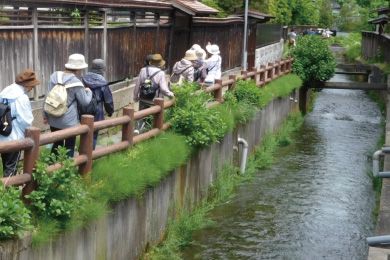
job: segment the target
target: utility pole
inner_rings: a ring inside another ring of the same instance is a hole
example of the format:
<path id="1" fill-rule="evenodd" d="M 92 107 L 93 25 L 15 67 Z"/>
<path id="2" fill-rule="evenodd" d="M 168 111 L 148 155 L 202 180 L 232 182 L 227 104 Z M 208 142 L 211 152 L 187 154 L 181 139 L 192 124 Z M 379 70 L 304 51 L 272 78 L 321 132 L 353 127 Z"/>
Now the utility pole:
<path id="1" fill-rule="evenodd" d="M 245 0 L 245 4 L 244 23 L 244 32 L 243 47 L 243 51 L 242 66 L 243 70 L 247 70 L 247 47 L 248 29 L 248 4 L 249 0 Z"/>

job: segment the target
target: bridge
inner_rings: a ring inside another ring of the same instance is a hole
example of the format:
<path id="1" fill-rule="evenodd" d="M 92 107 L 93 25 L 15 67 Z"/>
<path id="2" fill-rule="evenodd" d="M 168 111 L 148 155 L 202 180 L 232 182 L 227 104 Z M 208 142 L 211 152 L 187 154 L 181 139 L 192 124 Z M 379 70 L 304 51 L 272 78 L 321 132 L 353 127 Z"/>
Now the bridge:
<path id="1" fill-rule="evenodd" d="M 383 83 L 360 82 L 331 82 L 327 81 L 325 85 L 320 88 L 325 89 L 346 89 L 367 90 L 387 90 L 387 84 Z M 354 75 L 365 75 L 369 76 L 373 70 L 373 66 L 364 64 L 355 64 L 339 63 L 336 68 L 342 69 L 355 70 L 353 71 L 336 71 L 335 74 Z"/>

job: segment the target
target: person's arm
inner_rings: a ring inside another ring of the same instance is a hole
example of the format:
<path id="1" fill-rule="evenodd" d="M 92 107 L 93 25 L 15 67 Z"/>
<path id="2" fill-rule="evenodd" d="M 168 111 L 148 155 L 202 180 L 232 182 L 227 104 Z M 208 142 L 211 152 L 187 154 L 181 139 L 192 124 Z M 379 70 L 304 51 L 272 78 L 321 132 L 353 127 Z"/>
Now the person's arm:
<path id="1" fill-rule="evenodd" d="M 134 88 L 133 97 L 134 102 L 138 102 L 139 100 L 139 96 L 141 81 L 141 77 L 143 80 L 144 76 L 143 74 L 143 70 L 142 68 L 138 77 L 138 79 Z"/>
<path id="2" fill-rule="evenodd" d="M 24 132 L 27 127 L 31 126 L 34 118 L 33 119 L 32 109 L 30 103 L 30 101 L 27 95 L 22 95 L 22 96 L 18 98 L 15 101 L 16 113 L 16 119 L 17 124 L 21 129 Z"/>
<path id="3" fill-rule="evenodd" d="M 165 74 L 163 71 L 155 75 L 156 80 L 155 78 L 157 84 L 159 84 L 160 89 L 161 93 L 165 96 L 171 97 L 175 97 L 174 96 L 173 92 L 170 91 L 167 85 Z M 157 75 L 157 79 L 156 77 Z"/>
<path id="4" fill-rule="evenodd" d="M 187 73 L 187 80 L 190 84 L 191 83 L 194 81 L 194 67 L 192 66 L 186 71 Z"/>
<path id="5" fill-rule="evenodd" d="M 88 105 L 91 101 L 92 97 L 92 91 L 88 88 L 81 87 L 77 86 L 78 87 L 74 87 L 75 91 L 75 97 L 80 105 L 84 106 Z"/>
<path id="6" fill-rule="evenodd" d="M 112 94 L 110 89 L 108 85 L 106 85 L 106 86 L 102 88 L 103 100 L 104 108 L 107 113 L 109 117 L 111 117 L 114 111 L 114 106 Z"/>

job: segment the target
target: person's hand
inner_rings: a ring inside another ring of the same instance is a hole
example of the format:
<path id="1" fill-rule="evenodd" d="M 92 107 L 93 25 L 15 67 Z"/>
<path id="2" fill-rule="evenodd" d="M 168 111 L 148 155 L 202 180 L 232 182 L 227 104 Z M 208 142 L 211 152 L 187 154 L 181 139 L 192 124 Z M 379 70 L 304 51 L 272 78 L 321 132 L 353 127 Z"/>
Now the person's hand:
<path id="1" fill-rule="evenodd" d="M 211 42 L 208 42 L 207 45 L 211 45 Z"/>
<path id="2" fill-rule="evenodd" d="M 90 88 L 86 87 L 85 88 L 86 93 L 87 91 L 91 91 Z"/>
<path id="3" fill-rule="evenodd" d="M 42 123 L 44 124 L 48 124 L 48 119 L 46 118 L 42 118 Z"/>

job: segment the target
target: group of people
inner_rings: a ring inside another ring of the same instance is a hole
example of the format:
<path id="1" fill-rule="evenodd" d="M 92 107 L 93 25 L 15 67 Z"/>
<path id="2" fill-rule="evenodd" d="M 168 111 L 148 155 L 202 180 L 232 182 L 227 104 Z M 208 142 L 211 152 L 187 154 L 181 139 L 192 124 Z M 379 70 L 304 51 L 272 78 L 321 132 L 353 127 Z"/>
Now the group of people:
<path id="1" fill-rule="evenodd" d="M 113 97 L 107 82 L 103 75 L 106 66 L 103 59 L 93 59 L 90 71 L 81 77 L 82 71 L 89 67 L 82 54 L 71 54 L 65 66 L 64 71 L 56 71 L 51 75 L 47 86 L 42 113 L 42 123 L 50 125 L 50 131 L 54 132 L 79 125 L 80 117 L 80 107 L 87 106 L 95 99 L 97 104 L 97 108 L 94 117 L 95 121 L 104 120 L 104 109 L 110 117 L 114 111 Z M 34 71 L 30 69 L 25 69 L 17 75 L 14 83 L 6 87 L 0 94 L 0 103 L 5 104 L 10 108 L 12 117 L 12 131 L 8 136 L 0 134 L 0 142 L 20 139 L 24 138 L 26 128 L 32 125 L 33 116 L 28 93 L 41 83 Z M 196 43 L 186 52 L 184 57 L 173 66 L 172 75 L 176 74 L 181 76 L 187 82 L 197 82 L 203 85 L 210 86 L 214 84 L 216 80 L 221 78 L 221 68 L 222 60 L 218 45 L 207 43 L 206 48 L 207 52 Z M 171 98 L 175 97 L 164 74 L 165 62 L 160 54 L 151 54 L 147 58 L 144 66 L 141 70 L 134 91 L 134 101 L 139 103 L 139 110 L 145 109 L 153 105 L 153 98 L 165 96 Z M 20 156 L 20 152 L 1 153 L 3 168 L 3 177 L 8 177 L 16 174 L 17 166 Z M 58 155 L 58 147 L 63 146 L 68 150 L 67 155 L 73 158 L 76 141 L 76 137 L 71 137 L 64 140 L 58 141 L 53 144 L 51 150 L 52 154 Z M 143 85 L 146 80 L 152 81 L 157 90 L 152 97 L 143 98 L 141 94 Z M 53 114 L 52 110 L 60 106 L 61 98 L 65 99 L 61 114 Z M 135 132 L 139 131 L 143 124 L 143 120 L 138 120 Z M 98 131 L 94 131 L 93 150 L 96 146 Z M 63 86 L 63 92 L 55 92 L 59 86 Z M 52 111 L 45 108 L 47 104 L 51 106 Z"/>
<path id="2" fill-rule="evenodd" d="M 88 67 L 83 54 L 74 54 L 70 55 L 64 71 L 56 71 L 50 77 L 47 88 L 45 98 L 45 102 L 50 92 L 58 85 L 65 86 L 67 96 L 65 113 L 60 116 L 55 116 L 48 113 L 43 108 L 42 117 L 43 124 L 49 124 L 51 132 L 73 127 L 78 125 L 80 120 L 79 107 L 89 105 L 92 99 L 95 98 L 97 102 L 97 108 L 94 116 L 96 121 L 103 120 L 104 116 L 103 106 L 109 117 L 113 114 L 114 110 L 113 98 L 107 82 L 103 75 L 106 68 L 103 59 L 96 59 L 92 61 L 92 65 L 90 71 L 80 78 L 82 71 Z M 14 83 L 4 89 L 0 94 L 0 103 L 8 104 L 11 109 L 12 119 L 12 130 L 9 136 L 0 135 L 0 142 L 21 139 L 25 137 L 25 132 L 26 128 L 32 125 L 33 116 L 28 93 L 41 83 L 32 69 L 26 69 L 17 75 Z M 3 177 L 8 177 L 16 174 L 17 170 L 17 166 L 20 156 L 20 152 L 1 153 L 3 168 Z M 51 149 L 51 153 L 58 155 L 57 149 L 60 145 L 68 148 L 68 157 L 73 157 L 76 141 L 76 137 L 70 137 L 63 141 L 59 141 L 54 143 Z M 94 134 L 94 142 L 93 147 L 95 148 L 98 134 L 96 130 Z"/>
<path id="3" fill-rule="evenodd" d="M 222 59 L 220 55 L 219 45 L 208 43 L 206 46 L 207 53 L 200 45 L 194 44 L 190 49 L 186 51 L 185 56 L 179 61 L 174 64 L 172 71 L 171 78 L 178 76 L 182 76 L 183 80 L 189 82 L 189 83 L 196 82 L 203 85 L 210 86 L 214 84 L 216 80 L 221 78 L 221 71 Z M 165 66 L 165 62 L 160 54 L 152 54 L 147 56 L 144 67 L 141 70 L 134 90 L 133 97 L 134 102 L 139 102 L 139 111 L 148 108 L 153 105 L 154 98 L 161 98 L 165 96 L 171 98 L 175 97 L 170 85 L 171 81 L 167 81 L 164 70 Z M 154 96 L 149 96 L 146 98 L 142 96 L 142 89 L 144 82 L 149 80 L 151 81 L 157 86 L 156 91 Z M 135 129 L 135 134 L 142 132 L 144 127 L 145 121 L 141 119 L 137 121 Z"/>

